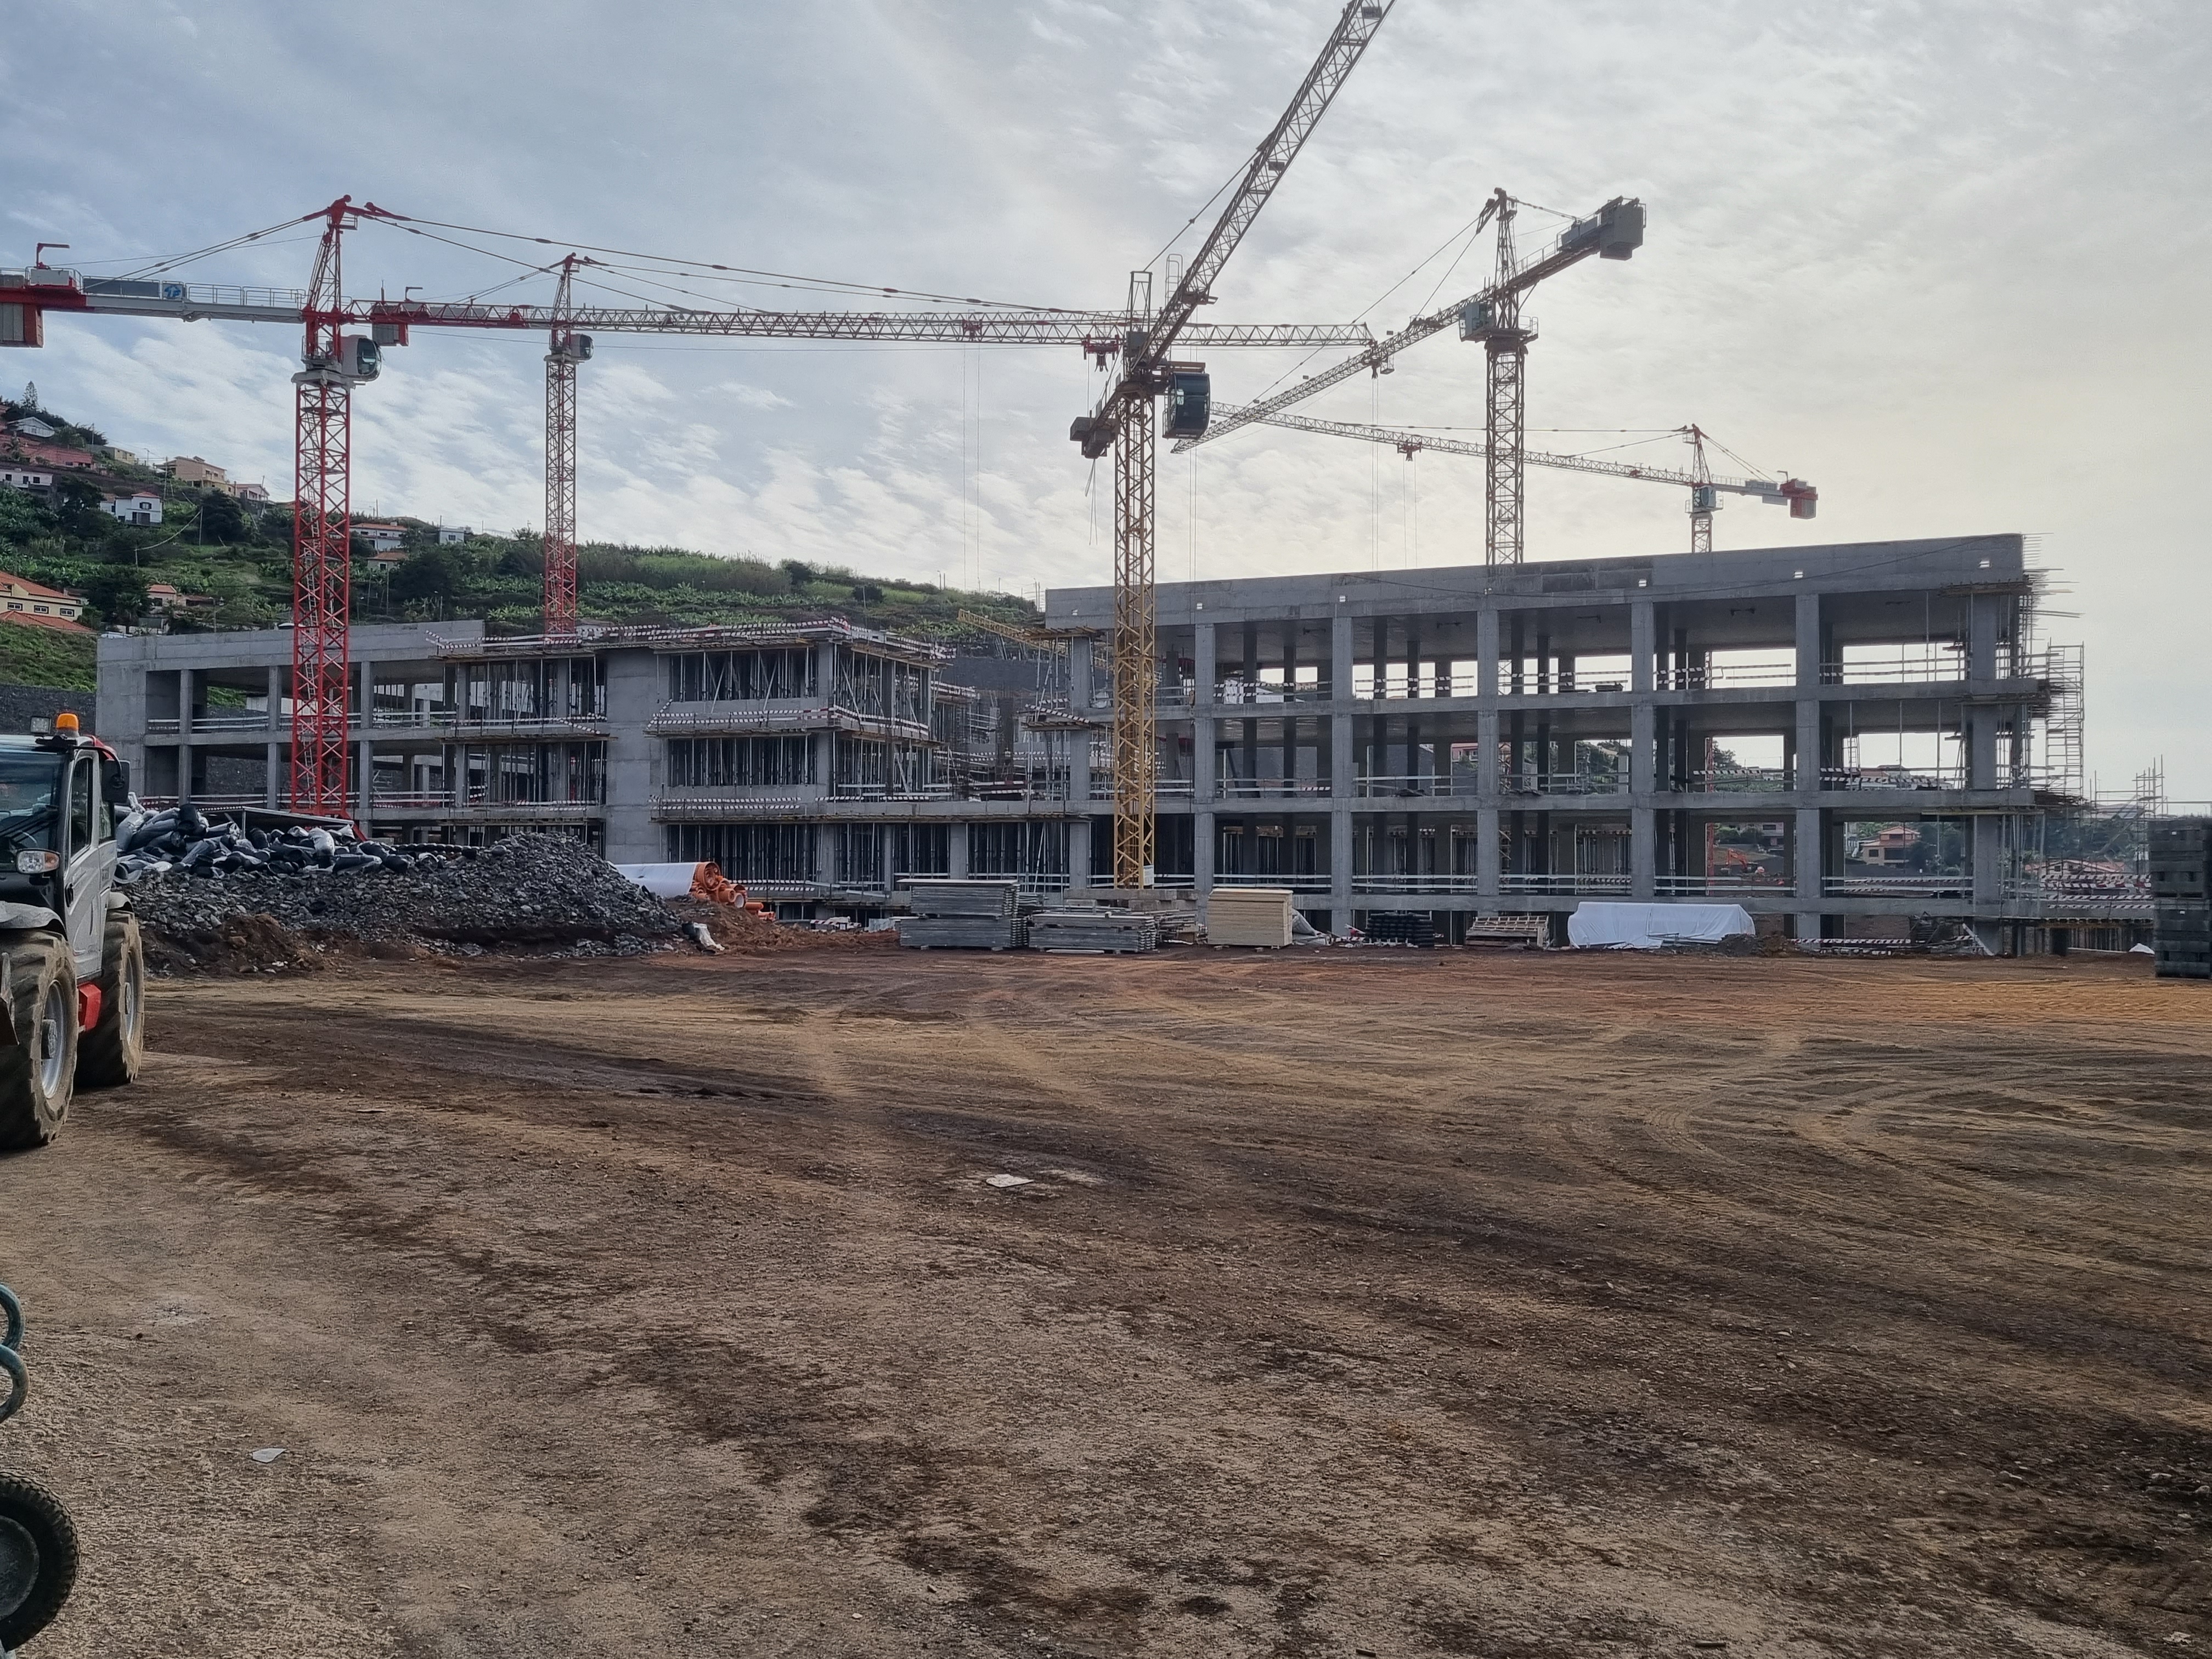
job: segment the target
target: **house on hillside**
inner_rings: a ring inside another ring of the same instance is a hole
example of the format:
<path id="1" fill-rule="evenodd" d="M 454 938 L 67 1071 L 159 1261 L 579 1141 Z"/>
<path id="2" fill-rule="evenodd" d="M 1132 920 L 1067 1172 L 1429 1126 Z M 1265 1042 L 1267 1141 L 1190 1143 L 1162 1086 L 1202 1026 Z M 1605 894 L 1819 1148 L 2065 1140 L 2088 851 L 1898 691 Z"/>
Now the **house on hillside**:
<path id="1" fill-rule="evenodd" d="M 20 622 L 68 632 L 91 632 L 79 622 L 84 606 L 79 598 L 4 572 L 0 572 L 0 620 Z"/>
<path id="2" fill-rule="evenodd" d="M 352 538 L 366 546 L 373 556 L 395 551 L 402 547 L 406 533 L 404 526 L 393 523 L 356 521 L 352 527 Z"/>
<path id="3" fill-rule="evenodd" d="M 184 609 L 186 604 L 186 597 L 173 585 L 164 582 L 149 583 L 147 592 L 148 603 L 149 606 L 166 611 Z"/>
<path id="4" fill-rule="evenodd" d="M 228 489 L 228 483 L 226 469 L 197 456 L 173 458 L 163 465 L 162 471 L 180 483 L 200 485 Z"/>
<path id="5" fill-rule="evenodd" d="M 473 532 L 469 526 L 447 526 L 441 525 L 437 529 L 437 540 L 440 545 L 451 545 L 464 543 Z"/>
<path id="6" fill-rule="evenodd" d="M 0 486 L 33 491 L 46 491 L 51 489 L 54 475 L 51 470 L 31 467 L 11 462 L 0 461 Z"/>
<path id="7" fill-rule="evenodd" d="M 0 459 L 44 466 L 57 471 L 92 469 L 95 459 L 88 451 L 46 441 L 11 431 L 0 442 Z"/>
<path id="8" fill-rule="evenodd" d="M 239 482 L 228 485 L 228 493 L 242 502 L 257 507 L 266 506 L 270 501 L 270 494 L 262 483 Z"/>
<path id="9" fill-rule="evenodd" d="M 55 427 L 34 415 L 18 419 L 9 423 L 9 429 L 27 437 L 44 440 L 53 438 L 57 430 Z"/>
<path id="10" fill-rule="evenodd" d="M 160 495 L 149 491 L 140 490 L 105 496 L 100 508 L 122 522 L 141 526 L 158 525 L 163 520 L 163 503 Z"/>

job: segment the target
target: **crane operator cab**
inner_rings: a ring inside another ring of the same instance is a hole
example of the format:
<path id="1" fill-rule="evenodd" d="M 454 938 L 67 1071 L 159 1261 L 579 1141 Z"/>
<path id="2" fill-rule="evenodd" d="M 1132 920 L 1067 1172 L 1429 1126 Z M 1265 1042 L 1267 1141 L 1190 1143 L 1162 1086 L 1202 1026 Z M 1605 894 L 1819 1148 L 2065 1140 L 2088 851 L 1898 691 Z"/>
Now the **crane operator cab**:
<path id="1" fill-rule="evenodd" d="M 1181 371 L 1170 374 L 1165 392 L 1162 434 L 1168 439 L 1195 438 L 1205 434 L 1210 418 L 1210 375 L 1203 372 Z"/>
<path id="2" fill-rule="evenodd" d="M 52 734 L 33 738 L 0 736 L 0 1151 L 42 1145 L 58 1133 L 77 1085 L 102 1086 L 134 1081 L 143 1056 L 144 964 L 137 919 L 114 885 L 117 825 L 131 808 L 130 769 L 105 744 L 79 734 L 75 715 L 64 714 Z"/>

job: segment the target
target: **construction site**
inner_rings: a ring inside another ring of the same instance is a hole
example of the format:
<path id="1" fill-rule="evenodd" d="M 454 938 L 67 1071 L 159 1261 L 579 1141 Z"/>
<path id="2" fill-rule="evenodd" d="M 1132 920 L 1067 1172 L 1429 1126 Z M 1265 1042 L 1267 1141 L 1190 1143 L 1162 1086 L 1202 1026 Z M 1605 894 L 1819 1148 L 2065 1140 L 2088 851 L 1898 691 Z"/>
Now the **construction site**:
<path id="1" fill-rule="evenodd" d="M 1272 129 L 1113 309 L 1034 307 L 824 281 L 906 309 L 764 310 L 673 289 L 734 268 L 410 216 L 353 198 L 115 276 L 34 259 L 0 273 L 0 347 L 117 319 L 296 330 L 291 618 L 283 627 L 109 628 L 85 707 L 0 740 L 0 1656 L 1027 1655 L 1519 1659 L 1686 1653 L 2115 1659 L 2211 1644 L 2212 808 L 2168 799 L 2161 763 L 2120 793 L 2099 787 L 2064 574 L 2022 531 L 1715 546 L 1725 504 L 1800 526 L 1844 501 L 1681 426 L 1680 466 L 1531 447 L 1527 390 L 1538 285 L 1638 255 L 1648 212 L 1635 195 L 1553 217 L 1496 187 L 1405 324 L 1200 322 L 1233 256 L 1395 8 L 1351 0 Z M 931 635 L 829 610 L 703 625 L 596 618 L 580 584 L 579 474 L 597 336 L 1079 350 L 1090 393 L 1066 434 L 1109 514 L 1110 581 L 1040 583 L 1034 609 Z M 543 599 L 535 623 L 359 606 L 353 403 L 452 330 L 544 339 Z M 1450 561 L 1162 580 L 1162 459 L 1237 435 L 1480 469 L 1482 508 Z M 1482 427 L 1327 420 L 1298 407 L 1438 337 L 1475 349 Z M 541 299 L 350 293 L 343 254 L 365 230 L 501 252 Z M 1531 527 L 1530 475 L 1567 489 L 1662 487 L 1687 510 L 1667 544 L 1553 549 Z M 300 291 L 204 279 L 197 267 L 283 231 L 313 251 Z M 1243 404 L 1214 397 L 1241 352 L 1309 354 Z M 1479 240 L 1489 268 L 1437 305 Z"/>

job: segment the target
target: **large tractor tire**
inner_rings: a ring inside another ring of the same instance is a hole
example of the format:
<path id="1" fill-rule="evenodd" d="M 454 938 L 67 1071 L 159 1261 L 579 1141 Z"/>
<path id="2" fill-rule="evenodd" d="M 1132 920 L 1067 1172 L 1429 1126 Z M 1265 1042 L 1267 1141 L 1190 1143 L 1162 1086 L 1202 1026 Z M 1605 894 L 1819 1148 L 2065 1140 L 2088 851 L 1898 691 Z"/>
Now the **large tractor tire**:
<path id="1" fill-rule="evenodd" d="M 73 1523 L 59 1499 L 44 1487 L 17 1477 L 0 1475 L 0 1650 L 13 1651 L 49 1625 L 64 1607 L 74 1586 L 79 1567 L 79 1546 Z"/>
<path id="2" fill-rule="evenodd" d="M 15 1042 L 0 1049 L 0 1151 L 35 1147 L 52 1141 L 66 1119 L 73 1091 L 77 1049 L 77 992 L 73 965 L 66 941 L 51 934 L 24 936 L 9 949 L 11 1006 Z"/>
<path id="3" fill-rule="evenodd" d="M 99 1023 L 80 1036 L 76 1073 L 78 1087 L 101 1089 L 135 1083 L 141 1069 L 144 1048 L 145 962 L 138 921 L 130 911 L 115 911 L 107 915 L 100 975 L 96 982 L 102 996 Z"/>

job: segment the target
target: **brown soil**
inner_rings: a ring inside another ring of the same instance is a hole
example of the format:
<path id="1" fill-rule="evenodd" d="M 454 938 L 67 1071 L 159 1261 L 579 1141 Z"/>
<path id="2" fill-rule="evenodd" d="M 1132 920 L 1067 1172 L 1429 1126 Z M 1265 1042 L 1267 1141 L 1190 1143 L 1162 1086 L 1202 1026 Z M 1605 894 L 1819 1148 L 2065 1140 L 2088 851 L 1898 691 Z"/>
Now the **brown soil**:
<path id="1" fill-rule="evenodd" d="M 1133 961 L 860 951 L 799 956 L 341 964 L 311 979 L 188 980 L 155 988 L 155 1059 L 139 1087 L 86 1098 L 60 1143 L 0 1164 L 0 1270 L 29 1304 L 34 1395 L 0 1453 L 67 1494 L 88 1549 L 79 1595 L 33 1659 L 100 1656 L 1352 1655 L 2045 1656 L 2089 1659 L 2212 1646 L 2211 1179 L 2212 987 L 2154 981 L 2142 963 L 1180 951 Z"/>

